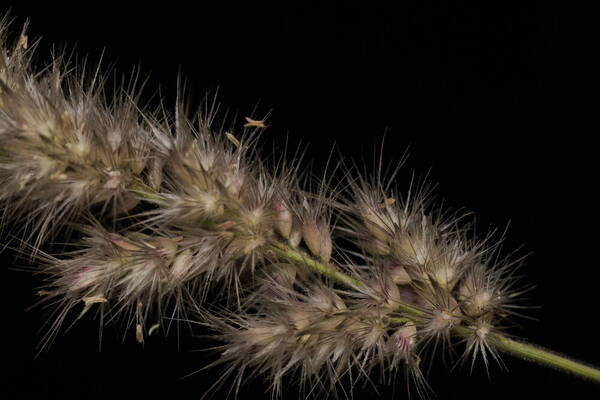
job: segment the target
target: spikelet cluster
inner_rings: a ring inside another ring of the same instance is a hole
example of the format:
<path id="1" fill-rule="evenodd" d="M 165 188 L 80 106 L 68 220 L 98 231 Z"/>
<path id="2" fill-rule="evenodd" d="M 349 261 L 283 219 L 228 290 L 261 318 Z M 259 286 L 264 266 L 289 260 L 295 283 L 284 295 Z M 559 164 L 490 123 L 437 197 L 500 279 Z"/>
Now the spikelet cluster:
<path id="1" fill-rule="evenodd" d="M 434 215 L 429 212 L 426 199 L 419 196 L 402 200 L 398 193 L 385 193 L 384 189 L 367 183 L 363 180 L 360 185 L 353 185 L 353 198 L 347 208 L 354 216 L 348 215 L 348 227 L 345 231 L 346 236 L 363 249 L 366 261 L 371 264 L 380 265 L 388 272 L 395 287 L 391 291 L 405 304 L 411 305 L 421 310 L 421 315 L 415 318 L 418 329 L 418 337 L 426 343 L 441 340 L 448 342 L 452 326 L 459 325 L 474 327 L 472 339 L 480 341 L 482 346 L 468 348 L 480 352 L 487 364 L 487 351 L 496 356 L 494 349 L 486 345 L 487 334 L 498 328 L 504 319 L 514 314 L 515 297 L 528 288 L 517 286 L 518 279 L 515 275 L 520 260 L 498 259 L 500 242 L 493 242 L 491 235 L 483 240 L 471 239 L 469 227 L 460 215 Z M 477 327 L 487 327 L 478 331 Z"/>
<path id="2" fill-rule="evenodd" d="M 245 312 L 226 313 L 207 319 L 217 332 L 216 338 L 226 342 L 221 348 L 221 362 L 231 363 L 227 374 L 234 374 L 238 386 L 247 376 L 267 376 L 274 394 L 280 394 L 284 376 L 302 382 L 304 393 L 324 396 L 349 390 L 361 381 L 371 383 L 371 371 L 377 370 L 382 383 L 394 382 L 395 373 L 400 372 L 410 378 L 413 388 L 423 396 L 429 391 L 423 376 L 423 367 L 432 362 L 440 350 L 443 357 L 456 345 L 451 336 L 456 327 L 465 328 L 462 362 L 469 360 L 472 367 L 479 356 L 486 367 L 491 359 L 500 361 L 494 346 L 493 333 L 501 331 L 507 318 L 514 314 L 515 296 L 525 289 L 516 286 L 513 261 L 497 259 L 497 245 L 468 239 L 466 228 L 458 216 L 435 216 L 427 214 L 427 200 L 423 197 L 401 200 L 397 193 L 385 193 L 384 189 L 363 183 L 351 183 L 347 201 L 333 205 L 345 218 L 337 229 L 354 246 L 337 266 L 356 282 L 351 288 L 325 284 L 311 275 L 292 275 L 284 271 L 261 281 L 257 296 L 251 296 Z"/>
<path id="3" fill-rule="evenodd" d="M 328 261 L 332 251 L 331 232 L 324 219 L 330 218 L 322 199 L 301 191 L 295 167 L 282 165 L 273 174 L 263 166 L 255 151 L 256 133 L 266 126 L 263 121 L 247 118 L 243 135 L 239 139 L 227 130 L 214 128 L 214 104 L 198 117 L 189 120 L 183 113 L 184 105 L 179 104 L 173 116 L 156 117 L 160 112 L 142 112 L 136 104 L 137 93 L 126 87 L 108 102 L 103 98 L 103 85 L 106 80 L 97 70 L 90 80 L 84 72 L 69 70 L 58 57 L 44 74 L 32 72 L 31 51 L 24 32 L 14 46 L 8 46 L 6 37 L 2 36 L 2 101 L 0 109 L 0 138 L 3 150 L 0 160 L 0 178 L 5 217 L 20 222 L 24 220 L 32 225 L 30 249 L 37 253 L 48 232 L 65 222 L 84 219 L 92 213 L 99 222 L 77 230 L 86 236 L 78 245 L 84 249 L 54 257 L 42 252 L 39 257 L 51 281 L 41 291 L 51 302 L 61 295 L 56 328 L 76 303 L 91 305 L 87 298 L 100 298 L 113 309 L 130 311 L 116 314 L 129 316 L 127 326 L 137 325 L 140 303 L 146 308 L 162 304 L 166 293 L 172 293 L 186 285 L 193 286 L 190 297 L 201 301 L 211 286 L 221 282 L 236 293 L 242 292 L 241 280 L 252 276 L 256 268 L 276 259 L 267 247 L 272 240 L 279 239 L 296 248 L 303 241 L 318 259 Z M 177 246 L 169 251 L 169 257 L 187 262 L 155 264 L 154 255 L 162 240 L 174 244 L 173 238 L 178 238 Z M 105 226 L 114 226 L 115 218 L 124 216 L 132 217 L 123 239 Z M 140 213 L 130 212 L 142 199 L 150 206 Z M 85 276 L 86 286 L 81 287 L 72 276 Z M 115 257 L 127 261 L 116 266 L 109 261 Z M 138 252 L 131 262 L 130 251 Z M 153 261 L 139 260 L 146 256 Z"/>
<path id="4" fill-rule="evenodd" d="M 274 235 L 276 212 L 274 208 L 277 193 L 286 190 L 277 180 L 273 179 L 265 172 L 252 167 L 253 159 L 249 150 L 252 145 L 252 138 L 238 140 L 230 132 L 215 132 L 206 124 L 211 119 L 207 117 L 195 122 L 182 119 L 175 124 L 175 129 L 155 130 L 159 138 L 156 142 L 157 152 L 167 159 L 161 172 L 161 186 L 154 182 L 157 191 L 156 200 L 160 207 L 148 213 L 145 223 L 160 229 L 165 229 L 195 240 L 194 257 L 205 261 L 204 271 L 208 282 L 224 280 L 237 286 L 240 277 L 248 269 L 252 271 L 264 256 L 263 248 Z M 167 137 L 164 132 L 174 131 Z"/>
<path id="5" fill-rule="evenodd" d="M 57 303 L 54 308 L 54 317 L 40 346 L 46 346 L 54 337 L 70 311 L 76 312 L 78 319 L 95 307 L 102 321 L 118 320 L 135 329 L 137 340 L 143 343 L 143 331 L 161 326 L 166 310 L 170 310 L 169 316 L 177 316 L 184 311 L 185 301 L 191 301 L 187 284 L 190 279 L 191 253 L 182 237 L 153 236 L 133 231 L 120 234 L 112 233 L 95 224 L 81 228 L 84 235 L 78 249 L 58 257 L 43 254 L 37 258 L 42 261 L 48 283 L 38 292 L 48 301 Z"/>
<path id="6" fill-rule="evenodd" d="M 205 264 L 199 269 L 207 287 L 221 282 L 237 293 L 244 290 L 242 282 L 252 280 L 255 270 L 278 261 L 272 250 L 273 242 L 284 243 L 295 249 L 302 245 L 312 257 L 327 263 L 332 256 L 332 241 L 330 193 L 311 194 L 301 188 L 301 178 L 296 165 L 287 165 L 283 159 L 274 173 L 265 167 L 256 151 L 257 134 L 264 126 L 264 121 L 247 118 L 242 135 L 238 138 L 228 130 L 214 127 L 214 106 L 209 107 L 195 120 L 184 119 L 179 105 L 175 122 L 152 127 L 154 148 L 162 167 L 150 184 L 154 192 L 147 200 L 159 207 L 142 214 L 143 224 L 155 230 L 190 239 L 193 258 Z"/>
<path id="7" fill-rule="evenodd" d="M 126 189 L 145 170 L 149 155 L 150 136 L 140 122 L 135 103 L 135 79 L 126 87 L 117 92 L 111 100 L 106 100 L 103 91 L 105 77 L 97 71 L 91 75 L 82 68 L 79 72 L 58 55 L 42 72 L 32 71 L 31 60 L 34 44 L 29 44 L 24 32 L 12 47 L 8 45 L 6 23 L 0 24 L 0 184 L 0 199 L 5 219 L 17 222 L 36 239 L 36 245 L 41 245 L 46 234 L 95 206 L 98 214 L 110 213 L 114 216 L 129 211 L 139 200 Z"/>
<path id="8" fill-rule="evenodd" d="M 377 177 L 347 178 L 335 188 L 327 176 L 315 185 L 284 159 L 274 170 L 266 166 L 257 150 L 258 132 L 266 127 L 264 120 L 246 117 L 241 136 L 215 123 L 217 113 L 214 104 L 190 119 L 180 103 L 173 114 L 143 111 L 136 105 L 137 93 L 131 86 L 107 102 L 102 89 L 105 77 L 67 71 L 59 58 L 40 74 L 31 69 L 32 52 L 23 33 L 14 45 L 8 45 L 5 23 L 0 23 L 0 198 L 5 216 L 32 224 L 34 254 L 56 221 L 95 221 L 77 228 L 82 238 L 74 251 L 55 255 L 39 252 L 40 269 L 47 279 L 40 293 L 53 312 L 43 346 L 50 342 L 70 313 L 79 318 L 94 310 L 102 324 L 120 320 L 127 330 L 133 329 L 139 342 L 170 318 L 179 318 L 191 309 L 222 345 L 218 346 L 219 359 L 209 366 L 225 364 L 225 373 L 215 388 L 231 378 L 236 392 L 247 377 L 265 376 L 274 395 L 281 395 L 284 379 L 297 379 L 306 394 L 349 394 L 358 382 L 370 382 L 374 370 L 384 383 L 394 382 L 399 370 L 413 380 L 419 393 L 427 392 L 422 370 L 439 348 L 462 345 L 451 337 L 460 329 L 465 360 L 498 358 L 493 335 L 515 311 L 515 297 L 525 289 L 516 286 L 515 263 L 498 257 L 499 246 L 490 239 L 474 240 L 464 216 L 434 212 L 426 189 L 413 187 L 405 197 Z M 122 229 L 115 230 L 117 215 Z"/>
<path id="9" fill-rule="evenodd" d="M 205 316 L 206 324 L 220 332 L 216 338 L 227 343 L 219 348 L 220 358 L 214 365 L 228 363 L 225 372 L 215 386 L 219 387 L 233 374 L 235 385 L 230 389 L 237 392 L 244 379 L 255 376 L 267 376 L 272 394 L 281 396 L 284 379 L 300 381 L 302 392 L 305 396 L 335 394 L 338 390 L 349 396 L 355 384 L 368 379 L 373 369 L 377 369 L 383 382 L 392 382 L 398 371 L 403 371 L 413 377 L 418 392 L 425 393 L 427 388 L 419 369 L 420 361 L 417 344 L 417 329 L 414 323 L 390 317 L 395 308 L 387 288 L 373 286 L 367 294 L 355 294 L 351 295 L 313 278 L 286 273 L 265 278 L 258 284 L 263 288 L 251 300 L 252 312 L 244 313 L 240 312 Z"/>

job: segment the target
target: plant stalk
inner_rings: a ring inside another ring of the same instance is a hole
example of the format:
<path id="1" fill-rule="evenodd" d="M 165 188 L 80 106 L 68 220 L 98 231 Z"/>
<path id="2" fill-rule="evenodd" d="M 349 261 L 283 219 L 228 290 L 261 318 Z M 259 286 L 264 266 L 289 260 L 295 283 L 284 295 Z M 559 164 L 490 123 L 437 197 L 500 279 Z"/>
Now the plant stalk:
<path id="1" fill-rule="evenodd" d="M 499 334 L 493 333 L 493 340 L 495 347 L 505 353 L 524 360 L 529 361 L 552 368 L 570 373 L 581 378 L 587 379 L 600 384 L 600 370 L 594 367 L 581 362 L 573 360 L 563 355 L 558 354 L 552 351 L 544 349 L 538 346 L 511 339 Z"/>

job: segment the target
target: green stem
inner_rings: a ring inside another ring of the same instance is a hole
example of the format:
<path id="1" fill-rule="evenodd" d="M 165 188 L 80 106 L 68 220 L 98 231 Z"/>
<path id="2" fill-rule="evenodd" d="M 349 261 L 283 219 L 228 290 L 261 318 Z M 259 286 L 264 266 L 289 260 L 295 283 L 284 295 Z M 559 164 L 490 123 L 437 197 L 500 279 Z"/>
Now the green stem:
<path id="1" fill-rule="evenodd" d="M 271 248 L 277 255 L 294 263 L 308 267 L 345 285 L 355 289 L 364 287 L 365 284 L 341 272 L 331 265 L 322 263 L 315 260 L 311 257 L 289 246 L 277 241 L 271 241 Z"/>
<path id="2" fill-rule="evenodd" d="M 404 324 L 410 322 L 415 322 L 410 318 L 405 317 L 401 317 L 393 316 L 395 317 L 390 317 L 389 320 L 392 323 L 400 324 Z"/>
<path id="3" fill-rule="evenodd" d="M 340 271 L 333 265 L 320 262 L 298 250 L 290 246 L 277 241 L 272 241 L 270 244 L 273 251 L 281 257 L 297 264 L 309 267 L 317 272 L 334 279 L 340 283 L 355 289 L 365 288 L 366 284 Z M 399 307 L 399 311 L 408 313 L 414 316 L 425 316 L 424 312 L 415 307 L 405 303 L 401 303 Z"/>
<path id="4" fill-rule="evenodd" d="M 538 346 L 510 339 L 500 334 L 494 334 L 492 340 L 495 347 L 503 352 L 524 360 L 533 362 L 563 371 L 571 373 L 579 377 L 591 380 L 600 384 L 600 370 L 596 368 L 574 360 L 542 348 Z"/>
<path id="5" fill-rule="evenodd" d="M 570 373 L 581 378 L 590 380 L 600 384 L 600 369 L 586 364 L 582 362 L 573 360 L 565 356 L 535 345 L 512 339 L 498 333 L 488 333 L 488 341 L 498 350 L 504 353 L 518 358 L 562 371 Z M 458 325 L 453 328 L 453 333 L 458 336 L 467 337 L 473 334 L 472 329 L 462 325 Z"/>
<path id="6" fill-rule="evenodd" d="M 168 205 L 168 202 L 165 201 L 163 197 L 158 194 L 152 187 L 148 185 L 139 177 L 135 177 L 126 189 L 130 192 L 137 194 L 142 199 L 163 207 Z"/>

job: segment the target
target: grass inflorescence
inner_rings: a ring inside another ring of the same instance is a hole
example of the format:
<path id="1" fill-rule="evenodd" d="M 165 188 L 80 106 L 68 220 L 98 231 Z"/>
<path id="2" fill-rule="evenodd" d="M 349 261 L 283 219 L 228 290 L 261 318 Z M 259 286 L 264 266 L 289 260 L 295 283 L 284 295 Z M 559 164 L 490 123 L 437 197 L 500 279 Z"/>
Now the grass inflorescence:
<path id="1" fill-rule="evenodd" d="M 179 100 L 173 113 L 142 107 L 136 75 L 109 97 L 105 92 L 106 77 L 99 69 L 89 70 L 56 53 L 51 65 L 39 71 L 32 67 L 35 46 L 23 31 L 15 41 L 8 40 L 9 24 L 6 18 L 0 24 L 0 196 L 4 220 L 21 228 L 11 233 L 21 242 L 20 252 L 36 262 L 35 271 L 43 276 L 40 303 L 51 310 L 41 348 L 49 346 L 68 320 L 97 315 L 101 326 L 117 320 L 141 342 L 156 330 L 165 334 L 173 320 L 193 320 L 209 329 L 221 345 L 216 348 L 220 358 L 206 367 L 224 364 L 225 372 L 214 388 L 233 380 L 233 393 L 250 377 L 265 377 L 274 395 L 282 395 L 283 379 L 295 379 L 305 394 L 351 394 L 354 385 L 365 382 L 374 386 L 393 383 L 400 372 L 422 396 L 430 390 L 423 374 L 440 352 L 472 367 L 479 357 L 486 367 L 504 352 L 557 367 L 598 381 L 598 371 L 509 338 L 504 332 L 511 320 L 525 312 L 519 298 L 532 287 L 519 278 L 522 259 L 502 256 L 501 236 L 474 237 L 468 213 L 448 213 L 433 201 L 427 185 L 414 184 L 405 191 L 394 189 L 394 173 L 386 179 L 379 166 L 375 174 L 358 172 L 354 166 L 341 170 L 342 178 L 334 182 L 334 167 L 319 180 L 303 172 L 299 160 L 280 159 L 274 168 L 264 161 L 257 145 L 265 120 L 247 117 L 241 133 L 219 121 L 216 102 L 206 101 L 197 116 L 188 116 L 186 103 Z M 71 239 L 67 251 L 53 252 L 51 239 L 57 232 Z"/>

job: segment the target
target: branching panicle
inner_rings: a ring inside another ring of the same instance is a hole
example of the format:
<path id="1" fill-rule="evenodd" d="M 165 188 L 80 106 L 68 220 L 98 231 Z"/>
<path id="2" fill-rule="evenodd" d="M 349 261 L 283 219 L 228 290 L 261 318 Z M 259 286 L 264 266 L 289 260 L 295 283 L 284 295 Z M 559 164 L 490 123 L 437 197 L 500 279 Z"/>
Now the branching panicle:
<path id="1" fill-rule="evenodd" d="M 499 241 L 475 239 L 465 214 L 448 214 L 433 203 L 427 186 L 412 185 L 404 196 L 381 173 L 371 176 L 350 169 L 333 185 L 334 172 L 328 169 L 320 180 L 301 173 L 299 162 L 280 158 L 273 169 L 258 152 L 259 132 L 266 127 L 265 120 L 246 117 L 242 135 L 216 124 L 217 104 L 205 102 L 203 111 L 191 118 L 180 100 L 172 115 L 163 108 L 147 111 L 138 105 L 137 75 L 108 101 L 104 89 L 107 78 L 99 72 L 72 66 L 60 55 L 41 73 L 32 68 L 33 47 L 24 32 L 13 46 L 8 41 L 6 20 L 0 21 L 0 199 L 4 219 L 19 225 L 23 251 L 47 279 L 39 294 L 53 311 L 42 347 L 48 345 L 71 314 L 76 320 L 96 310 L 102 324 L 118 320 L 141 342 L 158 327 L 193 314 L 223 344 L 216 349 L 221 357 L 209 366 L 225 364 L 225 374 L 213 385 L 216 389 L 231 377 L 235 394 L 248 377 L 266 377 L 274 395 L 281 395 L 284 379 L 297 379 L 306 395 L 350 395 L 358 381 L 377 387 L 372 372 L 377 371 L 383 384 L 395 383 L 398 371 L 403 371 L 423 396 L 429 389 L 421 371 L 441 346 L 451 354 L 460 345 L 465 349 L 458 361 L 472 365 L 479 356 L 486 366 L 503 352 L 551 365 L 600 381 L 599 371 L 505 337 L 501 331 L 510 317 L 519 316 L 517 300 L 529 287 L 519 286 L 515 275 L 520 261 L 499 258 Z M 42 245 L 56 250 L 46 239 L 69 222 L 94 221 L 74 230 L 81 237 L 75 250 L 53 255 L 41 250 Z"/>

